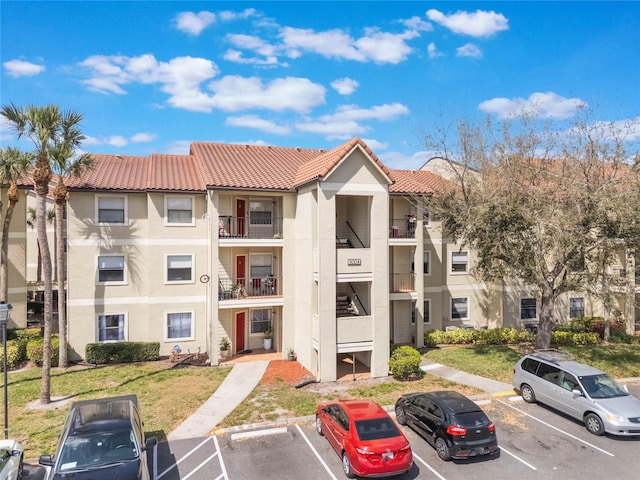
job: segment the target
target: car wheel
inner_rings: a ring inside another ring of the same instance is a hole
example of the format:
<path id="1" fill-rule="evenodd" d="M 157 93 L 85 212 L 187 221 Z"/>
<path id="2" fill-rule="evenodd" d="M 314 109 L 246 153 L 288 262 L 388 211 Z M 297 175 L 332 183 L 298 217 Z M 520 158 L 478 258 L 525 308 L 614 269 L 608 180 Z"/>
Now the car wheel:
<path id="1" fill-rule="evenodd" d="M 435 446 L 436 452 L 440 458 L 445 461 L 449 461 L 451 458 L 450 454 L 449 449 L 444 438 L 438 437 L 435 442 Z"/>
<path id="2" fill-rule="evenodd" d="M 321 420 L 319 416 L 317 414 L 316 416 L 315 423 L 315 427 L 316 431 L 320 436 L 324 436 L 324 434 L 322 428 Z"/>
<path id="3" fill-rule="evenodd" d="M 591 433 L 599 436 L 604 435 L 605 431 L 604 426 L 601 419 L 596 414 L 590 413 L 585 416 L 584 424 L 587 430 Z"/>
<path id="4" fill-rule="evenodd" d="M 345 474 L 348 478 L 354 478 L 355 476 L 352 469 L 350 461 L 346 452 L 343 452 L 342 457 L 342 462 L 343 470 Z"/>
<path id="5" fill-rule="evenodd" d="M 528 403 L 533 403 L 536 401 L 535 396 L 535 394 L 533 390 L 529 385 L 525 384 L 523 384 L 520 389 L 521 395 L 524 401 Z"/>
<path id="6" fill-rule="evenodd" d="M 406 425 L 406 416 L 404 408 L 401 406 L 397 406 L 395 409 L 396 418 L 397 422 L 401 425 Z"/>

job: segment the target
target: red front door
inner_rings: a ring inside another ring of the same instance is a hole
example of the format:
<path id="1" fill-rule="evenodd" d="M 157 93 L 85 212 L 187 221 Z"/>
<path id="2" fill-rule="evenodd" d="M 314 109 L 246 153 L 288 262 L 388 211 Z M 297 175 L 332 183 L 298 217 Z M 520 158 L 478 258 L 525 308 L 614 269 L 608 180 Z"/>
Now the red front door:
<path id="1" fill-rule="evenodd" d="M 236 258 L 236 283 L 237 283 L 246 287 L 245 275 L 246 269 L 246 255 L 237 255 Z"/>
<path id="2" fill-rule="evenodd" d="M 246 217 L 245 219 L 246 213 L 246 204 L 245 200 L 241 199 L 236 199 L 236 208 L 237 228 L 237 232 L 238 236 L 244 236 L 246 227 L 245 228 Z"/>
<path id="3" fill-rule="evenodd" d="M 236 315 L 236 353 L 246 350 L 245 343 L 245 312 L 237 312 Z"/>

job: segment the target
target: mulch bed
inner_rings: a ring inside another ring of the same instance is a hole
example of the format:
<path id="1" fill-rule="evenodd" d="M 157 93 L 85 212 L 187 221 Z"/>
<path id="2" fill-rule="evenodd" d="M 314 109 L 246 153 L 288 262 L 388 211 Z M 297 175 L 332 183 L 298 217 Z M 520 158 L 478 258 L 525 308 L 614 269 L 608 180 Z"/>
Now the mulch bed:
<path id="1" fill-rule="evenodd" d="M 296 385 L 304 381 L 314 379 L 313 375 L 297 361 L 283 360 L 271 360 L 261 380 L 261 384 L 271 384 L 283 382 L 292 385 Z"/>

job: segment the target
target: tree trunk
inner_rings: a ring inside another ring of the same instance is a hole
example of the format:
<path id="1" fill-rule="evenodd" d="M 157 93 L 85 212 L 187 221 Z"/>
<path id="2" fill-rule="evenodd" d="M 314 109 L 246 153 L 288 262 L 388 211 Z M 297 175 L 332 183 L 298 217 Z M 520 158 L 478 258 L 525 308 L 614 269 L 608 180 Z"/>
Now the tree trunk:
<path id="1" fill-rule="evenodd" d="M 64 220 L 64 204 L 56 200 L 55 211 L 56 237 L 56 277 L 58 289 L 58 316 L 59 338 L 59 362 L 58 366 L 65 368 L 68 366 L 67 348 L 67 333 L 66 310 L 66 294 L 66 286 L 65 256 L 64 247 L 66 238 Z"/>
<path id="2" fill-rule="evenodd" d="M 551 332 L 553 324 L 553 320 L 555 296 L 551 287 L 545 287 L 542 293 L 541 304 L 541 308 L 537 334 L 535 340 L 535 345 L 536 349 L 547 349 L 550 347 L 551 339 Z"/>
<path id="3" fill-rule="evenodd" d="M 2 245 L 0 251 L 0 301 L 8 302 L 8 247 L 9 237 L 10 215 L 11 207 L 9 206 L 3 222 L 2 237 Z"/>

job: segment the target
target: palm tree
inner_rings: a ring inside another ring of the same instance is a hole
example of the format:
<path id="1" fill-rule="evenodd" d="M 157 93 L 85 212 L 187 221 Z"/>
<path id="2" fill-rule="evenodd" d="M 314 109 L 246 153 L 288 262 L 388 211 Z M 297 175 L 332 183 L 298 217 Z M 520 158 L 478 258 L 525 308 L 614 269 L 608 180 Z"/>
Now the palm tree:
<path id="1" fill-rule="evenodd" d="M 27 215 L 26 224 L 32 229 L 36 227 L 36 210 L 32 207 L 27 207 Z M 36 279 L 37 283 L 42 282 L 42 258 L 40 246 L 36 240 L 38 250 L 37 253 L 37 274 Z M 49 225 L 53 223 L 55 219 L 55 211 L 53 208 L 46 211 L 46 221 Z"/>
<path id="2" fill-rule="evenodd" d="M 15 206 L 19 200 L 19 193 L 17 185 L 17 181 L 22 174 L 28 169 L 34 158 L 34 154 L 23 152 L 15 148 L 10 147 L 5 149 L 0 149 L 0 185 L 3 187 L 8 185 L 7 199 L 8 201 L 7 210 L 4 219 L 2 233 L 2 244 L 0 252 L 0 301 L 8 302 L 8 249 L 10 224 Z M 2 212 L 3 206 L 0 200 L 0 213 Z"/>
<path id="3" fill-rule="evenodd" d="M 56 277 L 58 285 L 58 315 L 59 337 L 59 361 L 58 366 L 64 368 L 68 367 L 67 342 L 66 298 L 66 266 L 65 245 L 66 239 L 64 215 L 68 194 L 65 183 L 65 177 L 78 177 L 86 170 L 93 168 L 93 160 L 89 154 L 83 154 L 74 158 L 74 151 L 68 144 L 64 143 L 56 146 L 51 153 L 52 165 L 56 178 L 56 185 L 53 192 L 55 207 L 56 255 Z"/>
<path id="4" fill-rule="evenodd" d="M 53 298 L 53 288 L 51 254 L 46 233 L 46 201 L 52 176 L 51 153 L 61 149 L 65 144 L 71 151 L 79 147 L 84 137 L 79 128 L 82 115 L 71 111 L 63 112 L 56 105 L 38 106 L 30 105 L 24 108 L 12 104 L 3 106 L 0 112 L 10 123 L 18 138 L 27 137 L 32 141 L 35 147 L 35 165 L 32 172 L 36 197 L 36 225 L 38 242 L 41 249 L 44 279 L 44 330 L 42 378 L 40 396 L 41 403 L 48 404 L 51 400 L 50 387 L 52 310 Z"/>

